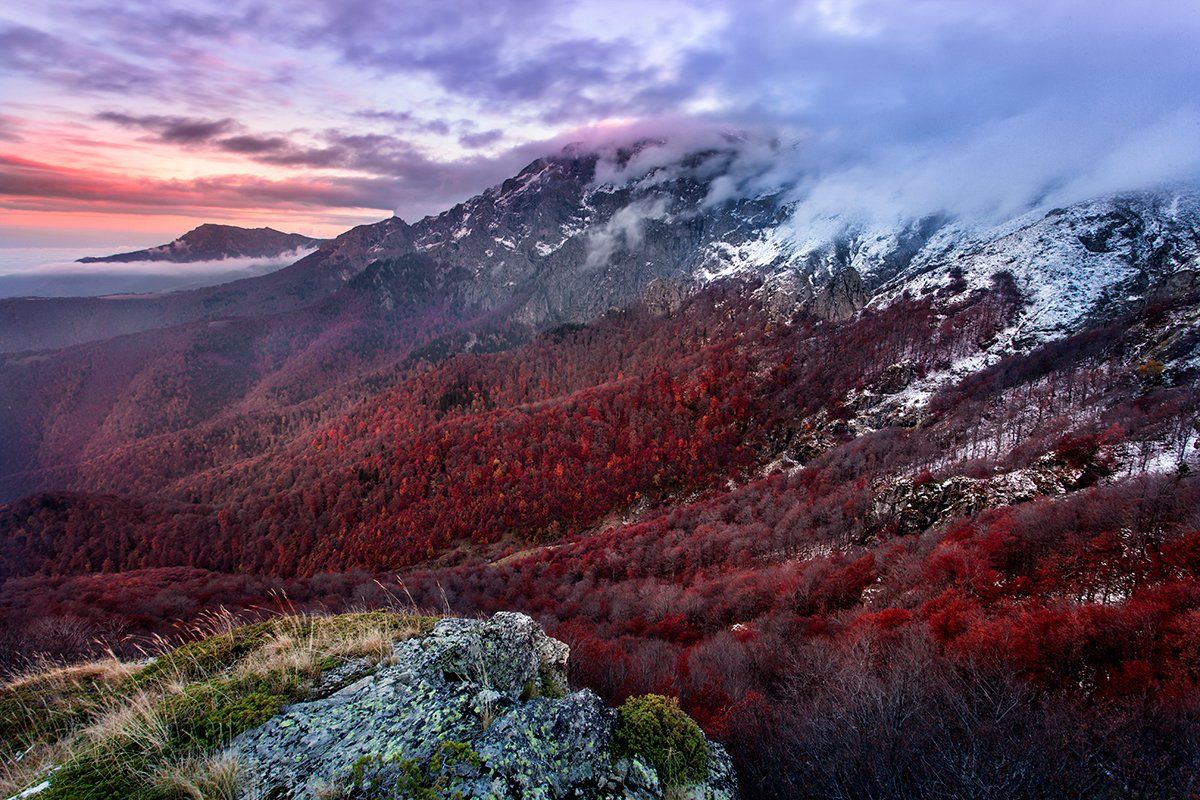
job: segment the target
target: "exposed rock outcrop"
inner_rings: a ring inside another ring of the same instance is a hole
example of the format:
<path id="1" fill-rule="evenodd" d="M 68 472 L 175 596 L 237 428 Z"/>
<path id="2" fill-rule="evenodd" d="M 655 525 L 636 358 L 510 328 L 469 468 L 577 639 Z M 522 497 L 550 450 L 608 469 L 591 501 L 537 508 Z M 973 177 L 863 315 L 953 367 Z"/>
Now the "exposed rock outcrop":
<path id="1" fill-rule="evenodd" d="M 869 295 L 860 275 L 852 268 L 846 268 L 836 273 L 825 286 L 817 292 L 809 305 L 811 311 L 817 316 L 827 320 L 842 321 L 849 319 L 868 302 Z"/>
<path id="2" fill-rule="evenodd" d="M 974 514 L 985 509 L 1018 504 L 1042 496 L 1059 495 L 1077 487 L 1083 476 L 1084 470 L 1059 463 L 1052 457 L 1046 457 L 1033 467 L 1001 473 L 985 478 L 973 478 L 959 475 L 940 480 L 917 481 L 907 478 L 893 480 L 879 487 L 874 510 L 877 518 L 892 521 L 898 534 L 905 534 L 921 532 L 958 516 Z"/>
<path id="3" fill-rule="evenodd" d="M 247 796 L 296 799 L 323 796 L 364 798 L 403 797 L 518 798 L 661 798 L 666 790 L 652 765 L 638 756 L 622 757 L 613 747 L 618 714 L 588 690 L 568 694 L 566 678 L 567 646 L 547 636 L 529 616 L 500 612 L 487 620 L 446 619 L 439 622 L 430 634 L 396 644 L 386 663 L 325 697 L 293 705 L 261 727 L 237 737 L 232 746 L 251 780 Z M 718 744 L 709 743 L 708 778 L 701 784 L 678 788 L 684 797 L 718 800 L 737 797 L 730 759 Z"/>

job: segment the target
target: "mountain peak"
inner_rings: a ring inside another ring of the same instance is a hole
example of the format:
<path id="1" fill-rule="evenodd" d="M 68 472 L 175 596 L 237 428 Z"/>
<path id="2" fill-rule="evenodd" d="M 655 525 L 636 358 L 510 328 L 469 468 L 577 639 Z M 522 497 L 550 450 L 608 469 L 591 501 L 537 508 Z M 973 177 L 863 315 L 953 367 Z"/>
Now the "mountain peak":
<path id="1" fill-rule="evenodd" d="M 323 240 L 294 233 L 286 233 L 267 227 L 253 229 L 214 223 L 203 223 L 171 242 L 143 250 L 98 257 L 79 258 L 79 263 L 110 263 L 160 261 L 181 263 L 239 258 L 276 258 L 318 246 Z"/>

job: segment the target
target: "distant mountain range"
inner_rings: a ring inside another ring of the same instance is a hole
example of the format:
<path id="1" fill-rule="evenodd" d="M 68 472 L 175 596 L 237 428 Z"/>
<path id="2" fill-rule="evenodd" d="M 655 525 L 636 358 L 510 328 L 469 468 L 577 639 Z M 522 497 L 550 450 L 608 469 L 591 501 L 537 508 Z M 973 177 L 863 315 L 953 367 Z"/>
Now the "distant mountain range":
<path id="1" fill-rule="evenodd" d="M 86 257 L 79 259 L 79 263 L 115 263 L 157 261 L 184 263 L 239 258 L 271 258 L 299 250 L 317 247 L 323 240 L 294 233 L 286 233 L 267 227 L 252 229 L 220 224 L 202 224 L 169 243 L 142 250 L 99 257 Z"/>

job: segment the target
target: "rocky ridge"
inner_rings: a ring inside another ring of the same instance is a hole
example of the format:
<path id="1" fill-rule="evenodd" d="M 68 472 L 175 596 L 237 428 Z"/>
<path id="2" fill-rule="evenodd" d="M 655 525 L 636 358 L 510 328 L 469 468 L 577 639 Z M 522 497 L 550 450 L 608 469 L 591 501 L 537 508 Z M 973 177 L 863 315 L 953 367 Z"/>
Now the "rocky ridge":
<path id="1" fill-rule="evenodd" d="M 886 305 L 903 293 L 924 294 L 955 285 L 961 290 L 990 289 L 999 273 L 1010 276 L 1025 305 L 1005 344 L 1019 348 L 1067 334 L 1128 305 L 1195 290 L 1200 249 L 1200 193 L 1190 186 L 1093 198 L 1062 208 L 1036 209 L 1006 222 L 970 222 L 948 214 L 883 223 L 861 221 L 852 216 L 804 221 L 797 216 L 800 203 L 793 188 L 726 196 L 722 189 L 737 167 L 737 149 L 715 149 L 640 167 L 636 148 L 603 155 L 569 152 L 537 160 L 513 178 L 443 213 L 406 226 L 389 225 L 369 248 L 352 247 L 352 259 L 336 239 L 318 258 L 339 259 L 369 271 L 414 251 L 427 256 L 448 279 L 444 287 L 460 306 L 510 310 L 513 319 L 535 328 L 568 322 L 587 322 L 606 311 L 643 300 L 666 311 L 683 296 L 715 280 L 736 278 L 760 281 L 769 300 L 782 314 L 801 309 L 829 319 L 846 319 L 865 305 Z"/>
<path id="2" fill-rule="evenodd" d="M 675 157 L 655 153 L 661 142 L 602 152 L 568 151 L 536 160 L 513 177 L 437 215 L 409 224 L 395 217 L 353 229 L 329 241 L 290 267 L 264 277 L 133 303 L 80 303 L 95 320 L 87 329 L 29 332 L 0 327 L 0 350 L 60 346 L 161 325 L 226 316 L 251 316 L 303 308 L 342 293 L 351 302 L 387 310 L 405 306 L 416 258 L 424 284 L 438 287 L 437 302 L 472 315 L 496 314 L 535 331 L 564 323 L 587 323 L 609 310 L 645 300 L 664 310 L 711 281 L 736 278 L 759 282 L 770 303 L 783 315 L 802 309 L 829 319 L 846 319 L 865 305 L 885 305 L 904 293 L 923 294 L 951 285 L 988 289 L 998 272 L 1011 275 L 1026 304 L 1007 344 L 1020 347 L 1066 334 L 1124 304 L 1195 290 L 1200 248 L 1200 195 L 1193 186 L 1093 198 L 1062 208 L 1036 209 L 1007 222 L 970 222 L 950 213 L 886 222 L 862 220 L 851 214 L 810 220 L 802 216 L 803 195 L 786 183 L 766 190 L 729 189 L 744 169 L 736 144 Z M 131 256 L 186 260 L 199 251 L 186 242 L 220 226 L 203 226 L 174 243 Z M 0 308 L 29 327 L 29 318 L 55 320 L 57 300 L 45 300 L 28 307 Z"/>

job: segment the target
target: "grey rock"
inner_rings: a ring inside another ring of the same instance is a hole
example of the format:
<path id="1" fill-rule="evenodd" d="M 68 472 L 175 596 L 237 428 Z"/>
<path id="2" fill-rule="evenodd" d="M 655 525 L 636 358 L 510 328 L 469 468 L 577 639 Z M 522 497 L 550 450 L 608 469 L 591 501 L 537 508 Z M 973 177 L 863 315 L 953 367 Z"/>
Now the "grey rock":
<path id="1" fill-rule="evenodd" d="M 441 796 L 468 798 L 633 798 L 651 800 L 665 793 L 652 767 L 638 758 L 620 759 L 611 751 L 616 714 L 588 690 L 566 694 L 567 645 L 547 636 L 529 616 L 500 612 L 487 620 L 445 619 L 427 635 L 396 644 L 389 662 L 325 697 L 294 704 L 261 727 L 243 734 L 232 742 L 231 752 L 243 762 L 248 781 L 244 796 L 286 800 L 322 796 L 366 798 L 403 797 L 419 788 Z M 683 793 L 694 800 L 731 800 L 738 795 L 731 762 L 721 746 L 711 742 L 709 779 Z"/>

